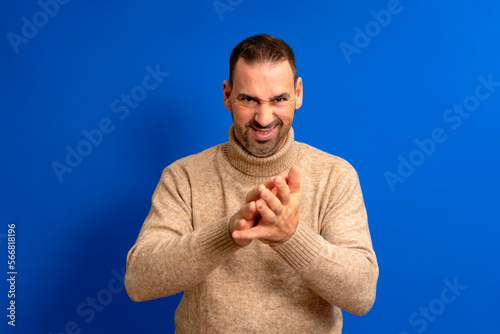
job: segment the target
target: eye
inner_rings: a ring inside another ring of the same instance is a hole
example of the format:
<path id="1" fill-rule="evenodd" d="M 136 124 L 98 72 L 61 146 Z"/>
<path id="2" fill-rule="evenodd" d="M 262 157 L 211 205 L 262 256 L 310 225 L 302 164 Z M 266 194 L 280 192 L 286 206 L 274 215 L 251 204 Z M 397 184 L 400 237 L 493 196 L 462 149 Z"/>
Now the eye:
<path id="1" fill-rule="evenodd" d="M 257 101 L 253 98 L 251 97 L 245 96 L 240 98 L 240 102 L 243 106 L 248 107 L 255 107 L 257 105 Z"/>
<path id="2" fill-rule="evenodd" d="M 286 100 L 286 98 L 280 97 L 278 99 L 277 97 L 274 101 L 278 103 L 285 102 Z"/>

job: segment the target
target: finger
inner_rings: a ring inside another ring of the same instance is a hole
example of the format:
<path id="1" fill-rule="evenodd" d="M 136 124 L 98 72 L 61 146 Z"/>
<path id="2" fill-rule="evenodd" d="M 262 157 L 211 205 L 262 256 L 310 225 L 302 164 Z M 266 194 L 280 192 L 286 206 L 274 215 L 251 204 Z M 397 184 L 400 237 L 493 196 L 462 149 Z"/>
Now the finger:
<path id="1" fill-rule="evenodd" d="M 251 220 L 241 219 L 237 224 L 235 230 L 243 230 L 251 228 L 253 225 L 252 221 Z"/>
<path id="2" fill-rule="evenodd" d="M 248 203 L 241 208 L 240 211 L 240 217 L 246 220 L 250 220 L 254 218 L 257 211 L 255 202 L 253 201 L 249 203 Z"/>
<path id="3" fill-rule="evenodd" d="M 267 224 L 272 224 L 276 223 L 276 216 L 275 212 L 271 209 L 269 207 L 262 199 L 256 202 L 257 209 L 261 217 L 261 221 L 262 221 Z"/>
<path id="4" fill-rule="evenodd" d="M 252 201 L 255 201 L 260 198 L 260 191 L 263 189 L 267 188 L 272 190 L 273 186 L 274 188 L 274 183 L 273 178 L 270 178 L 263 183 L 258 186 L 254 188 L 247 194 L 246 199 L 246 203 L 248 203 Z"/>
<path id="5" fill-rule="evenodd" d="M 300 192 L 300 177 L 299 168 L 296 166 L 292 166 L 288 175 L 288 181 L 287 179 L 289 190 L 290 188 L 290 193 L 293 194 Z"/>
<path id="6" fill-rule="evenodd" d="M 268 189 L 264 189 L 261 193 L 261 199 L 256 202 L 257 208 L 260 212 L 258 205 L 260 201 L 264 201 L 267 206 L 273 211 L 275 215 L 281 215 L 283 211 L 283 205 L 279 198 L 272 192 Z"/>
<path id="7" fill-rule="evenodd" d="M 237 244 L 242 247 L 245 247 L 249 245 L 252 241 L 252 240 L 243 239 L 239 238 L 238 231 L 248 230 L 248 229 L 252 227 L 250 223 L 244 219 L 241 219 L 238 223 L 236 227 L 236 228 L 231 235 L 236 244 Z"/>
<path id="8" fill-rule="evenodd" d="M 285 179 L 286 180 L 284 181 L 288 183 L 288 177 L 289 171 L 287 172 L 285 172 L 279 175 Z"/>
<path id="9" fill-rule="evenodd" d="M 260 191 L 266 187 L 262 184 L 258 186 L 249 191 L 246 197 L 246 203 L 250 203 L 249 202 L 258 200 L 260 197 Z"/>
<path id="10" fill-rule="evenodd" d="M 268 233 L 269 228 L 262 225 L 257 225 L 257 226 L 244 230 L 238 230 L 233 232 L 232 236 L 234 239 L 247 240 L 253 240 L 266 237 Z"/>
<path id="11" fill-rule="evenodd" d="M 276 177 L 275 178 L 275 185 L 277 190 L 277 194 L 276 195 L 283 205 L 287 205 L 289 203 L 290 199 L 290 191 L 289 187 L 283 177 L 279 176 Z"/>

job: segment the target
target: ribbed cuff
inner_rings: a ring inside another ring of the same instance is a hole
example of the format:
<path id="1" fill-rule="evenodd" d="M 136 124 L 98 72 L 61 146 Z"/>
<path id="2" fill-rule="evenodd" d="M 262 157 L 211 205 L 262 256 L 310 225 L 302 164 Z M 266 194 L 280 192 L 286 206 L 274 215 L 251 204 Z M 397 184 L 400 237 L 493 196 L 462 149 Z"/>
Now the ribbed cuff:
<path id="1" fill-rule="evenodd" d="M 234 241 L 230 235 L 228 229 L 229 217 L 225 217 L 211 224 L 209 224 L 200 229 L 200 233 L 198 237 L 198 251 L 202 254 L 213 260 L 223 257 L 232 252 L 240 248 Z"/>
<path id="2" fill-rule="evenodd" d="M 298 269 L 306 266 L 314 260 L 318 255 L 321 248 L 321 236 L 308 226 L 299 221 L 297 228 L 294 235 L 291 238 L 281 245 L 272 248 L 285 259 L 286 262 L 290 264 L 293 268 Z"/>

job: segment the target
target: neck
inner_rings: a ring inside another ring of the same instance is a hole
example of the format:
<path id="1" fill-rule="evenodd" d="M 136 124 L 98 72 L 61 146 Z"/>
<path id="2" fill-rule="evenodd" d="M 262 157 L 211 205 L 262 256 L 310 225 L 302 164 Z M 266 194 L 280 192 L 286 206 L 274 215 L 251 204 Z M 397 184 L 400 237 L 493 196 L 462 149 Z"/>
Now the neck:
<path id="1" fill-rule="evenodd" d="M 286 172 L 288 172 L 292 165 L 296 163 L 298 152 L 298 147 L 295 143 L 294 138 L 294 133 L 291 127 L 279 150 L 273 154 L 267 157 L 257 157 L 248 152 L 236 139 L 234 135 L 234 125 L 231 125 L 228 136 L 230 141 L 227 144 L 226 156 L 230 164 L 241 173 L 247 176 L 260 177 L 271 177 Z"/>

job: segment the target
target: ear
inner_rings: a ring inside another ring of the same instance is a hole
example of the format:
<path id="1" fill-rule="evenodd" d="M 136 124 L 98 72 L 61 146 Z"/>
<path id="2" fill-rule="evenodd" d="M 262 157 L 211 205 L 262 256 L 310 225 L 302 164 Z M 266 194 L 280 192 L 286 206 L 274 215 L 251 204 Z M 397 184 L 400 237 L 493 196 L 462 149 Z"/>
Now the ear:
<path id="1" fill-rule="evenodd" d="M 227 110 L 231 111 L 231 103 L 230 99 L 231 93 L 231 89 L 228 81 L 224 80 L 223 83 L 223 89 L 224 103 Z"/>
<path id="2" fill-rule="evenodd" d="M 296 102 L 295 109 L 299 109 L 301 107 L 303 99 L 303 86 L 302 79 L 300 76 L 298 79 L 297 77 L 296 94 Z"/>

